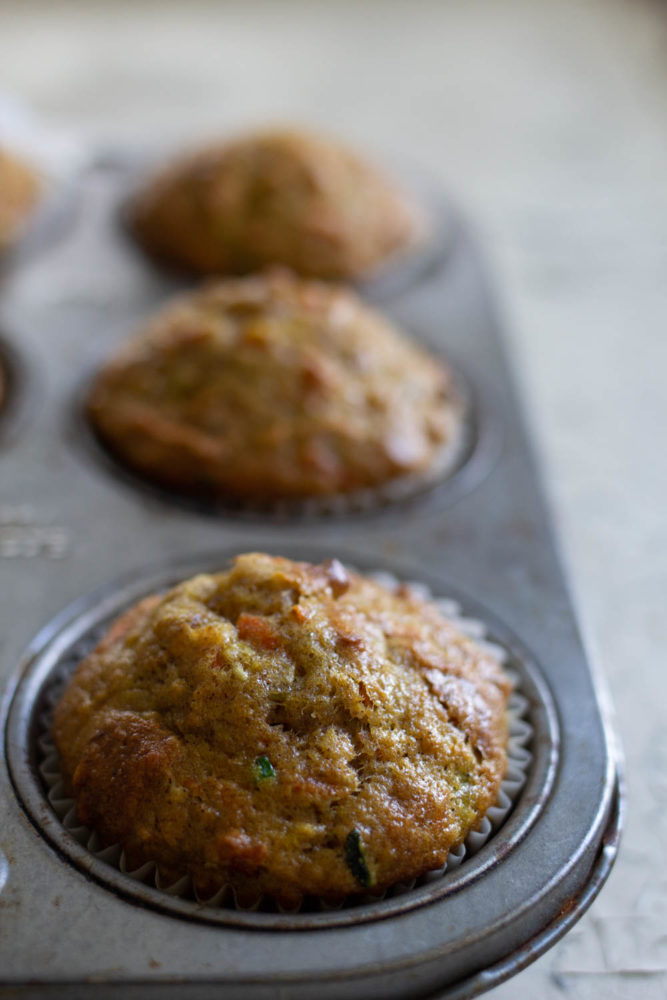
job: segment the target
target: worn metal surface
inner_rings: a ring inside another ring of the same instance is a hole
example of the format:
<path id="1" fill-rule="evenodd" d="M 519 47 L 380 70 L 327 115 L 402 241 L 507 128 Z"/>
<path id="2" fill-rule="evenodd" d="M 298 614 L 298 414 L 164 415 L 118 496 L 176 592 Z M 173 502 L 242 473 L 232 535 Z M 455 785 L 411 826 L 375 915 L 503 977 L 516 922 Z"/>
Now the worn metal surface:
<path id="1" fill-rule="evenodd" d="M 123 482 L 99 465 L 71 433 L 72 404 L 83 376 L 177 281 L 147 266 L 127 241 L 114 215 L 124 184 L 123 172 L 111 168 L 90 174 L 78 226 L 66 239 L 9 276 L 0 310 L 0 322 L 8 340 L 18 344 L 41 390 L 18 438 L 2 452 L 2 475 L 9 499 L 0 528 L 3 605 L 1 676 L 5 687 L 4 718 L 21 661 L 26 670 L 38 649 L 23 653 L 38 632 L 63 606 L 123 573 L 140 578 L 148 566 L 250 547 L 349 556 L 361 566 L 386 566 L 413 579 L 424 578 L 437 592 L 470 595 L 464 602 L 542 673 L 555 702 L 561 737 L 554 788 L 524 839 L 457 892 L 375 922 L 323 929 L 260 930 L 202 925 L 132 904 L 84 876 L 55 851 L 22 811 L 5 770 L 0 771 L 0 809 L 5 817 L 0 848 L 6 860 L 6 882 L 0 894 L 0 979 L 9 987 L 32 983 L 27 995 L 42 995 L 36 984 L 49 982 L 52 995 L 82 996 L 94 981 L 99 995 L 148 996 L 168 992 L 185 997 L 387 997 L 443 995 L 471 996 L 521 967 L 569 925 L 601 881 L 615 850 L 614 834 L 602 848 L 617 793 L 609 741 L 556 553 L 504 357 L 497 322 L 477 253 L 463 227 L 440 269 L 401 289 L 397 298 L 382 290 L 383 307 L 423 341 L 453 357 L 502 445 L 467 490 L 450 503 L 438 492 L 373 516 L 283 522 L 267 526 L 235 517 L 206 518 Z M 21 729 L 7 732 L 16 754 L 21 754 Z"/>

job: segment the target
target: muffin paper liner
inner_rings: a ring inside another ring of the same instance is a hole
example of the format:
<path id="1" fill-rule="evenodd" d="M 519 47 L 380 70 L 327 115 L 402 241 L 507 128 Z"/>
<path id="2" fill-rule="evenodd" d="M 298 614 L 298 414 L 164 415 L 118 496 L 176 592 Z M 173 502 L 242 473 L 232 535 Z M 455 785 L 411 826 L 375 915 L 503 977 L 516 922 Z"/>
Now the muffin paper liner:
<path id="1" fill-rule="evenodd" d="M 424 599 L 431 600 L 448 620 L 478 645 L 497 658 L 514 686 L 509 698 L 507 711 L 509 735 L 507 753 L 507 772 L 500 786 L 496 803 L 489 808 L 476 828 L 470 832 L 462 843 L 450 851 L 445 865 L 408 882 L 395 883 L 381 894 L 356 894 L 341 902 L 329 903 L 323 898 L 308 899 L 318 910 L 335 910 L 403 895 L 416 887 L 438 880 L 478 852 L 502 825 L 515 805 L 526 779 L 532 760 L 530 748 L 533 732 L 528 716 L 529 701 L 519 691 L 520 678 L 507 664 L 509 655 L 505 648 L 486 639 L 487 629 L 482 621 L 462 615 L 460 605 L 454 600 L 433 597 L 426 584 L 409 582 L 411 589 Z M 46 786 L 48 802 L 65 829 L 96 858 L 135 880 L 155 888 L 166 894 L 188 900 L 199 906 L 249 911 L 266 910 L 295 913 L 306 907 L 306 900 L 293 910 L 287 910 L 265 895 L 241 897 L 231 885 L 222 885 L 214 895 L 204 899 L 198 894 L 188 873 L 169 884 L 162 879 L 156 862 L 149 861 L 134 869 L 128 868 L 124 851 L 119 844 L 104 846 L 96 833 L 79 822 L 74 798 L 66 796 L 58 753 L 51 735 L 54 709 L 71 674 L 65 667 L 75 667 L 101 636 L 95 635 L 83 640 L 71 650 L 67 662 L 46 694 L 46 706 L 39 718 L 41 731 L 37 740 L 40 755 L 38 770 Z M 365 574 L 392 591 L 400 584 L 397 578 L 387 572 L 372 572 Z"/>

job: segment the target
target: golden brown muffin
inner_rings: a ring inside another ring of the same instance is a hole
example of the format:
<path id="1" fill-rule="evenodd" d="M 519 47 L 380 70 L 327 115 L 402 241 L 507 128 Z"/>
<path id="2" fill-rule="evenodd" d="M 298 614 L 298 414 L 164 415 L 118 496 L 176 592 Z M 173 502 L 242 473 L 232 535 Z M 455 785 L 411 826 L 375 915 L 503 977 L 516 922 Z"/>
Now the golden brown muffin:
<path id="1" fill-rule="evenodd" d="M 261 554 L 237 556 L 230 571 L 188 579 L 163 596 L 148 597 L 116 621 L 98 647 L 81 663 L 56 709 L 54 732 L 68 791 L 76 797 L 79 818 L 109 843 L 122 843 L 131 865 L 154 859 L 165 879 L 188 872 L 203 895 L 230 883 L 246 902 L 264 893 L 290 907 L 309 894 L 333 900 L 370 889 L 376 892 L 440 866 L 494 802 L 506 767 L 508 681 L 495 659 L 457 631 L 434 606 L 404 586 L 393 592 L 333 561 L 316 566 Z"/>
<path id="2" fill-rule="evenodd" d="M 201 151 L 178 162 L 152 180 L 138 196 L 132 208 L 132 227 L 137 238 L 150 253 L 177 266 L 205 274 L 246 273 L 271 264 L 283 264 L 303 275 L 331 279 L 356 278 L 366 275 L 395 251 L 405 247 L 416 238 L 416 216 L 405 197 L 377 169 L 340 144 L 322 136 L 295 130 L 276 130 L 253 134 Z"/>
<path id="3" fill-rule="evenodd" d="M 37 176 L 33 170 L 19 158 L 0 147 L 0 253 L 17 241 L 27 222 L 36 204 L 40 190 L 40 184 Z"/>
<path id="4" fill-rule="evenodd" d="M 161 311 L 97 378 L 88 402 L 88 416 L 106 445 L 127 464 L 163 484 L 188 492 L 258 501 L 340 494 L 434 471 L 454 447 L 461 428 L 461 409 L 450 373 L 444 365 L 407 340 L 381 316 L 367 307 L 350 291 L 281 274 L 227 280 L 174 301 Z"/>

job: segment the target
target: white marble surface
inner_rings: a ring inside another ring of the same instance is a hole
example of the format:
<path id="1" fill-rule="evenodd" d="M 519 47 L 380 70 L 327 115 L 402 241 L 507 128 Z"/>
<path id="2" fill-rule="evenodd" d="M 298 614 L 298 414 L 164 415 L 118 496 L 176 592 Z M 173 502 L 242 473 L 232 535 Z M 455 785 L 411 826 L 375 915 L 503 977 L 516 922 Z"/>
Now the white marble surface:
<path id="1" fill-rule="evenodd" d="M 73 134 L 102 141 L 195 135 L 273 118 L 315 122 L 387 154 L 407 152 L 442 178 L 471 212 L 488 246 L 502 295 L 513 352 L 543 461 L 583 618 L 610 682 L 627 761 L 628 819 L 622 851 L 609 883 L 577 928 L 547 956 L 492 993 L 494 1000 L 667 998 L 667 728 L 664 720 L 667 701 L 667 515 L 667 5 L 656 0 L 439 0 L 330 2 L 263 0 L 246 3 L 44 3 L 4 0 L 0 6 L 0 85 Z"/>

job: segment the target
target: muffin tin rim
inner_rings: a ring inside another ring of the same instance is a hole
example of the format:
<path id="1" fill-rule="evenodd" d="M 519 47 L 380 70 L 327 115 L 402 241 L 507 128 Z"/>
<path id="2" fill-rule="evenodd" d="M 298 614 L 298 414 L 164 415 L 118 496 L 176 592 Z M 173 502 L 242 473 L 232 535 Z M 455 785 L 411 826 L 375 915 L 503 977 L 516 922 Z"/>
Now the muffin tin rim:
<path id="1" fill-rule="evenodd" d="M 490 611 L 453 587 L 408 567 L 392 565 L 390 561 L 338 552 L 345 562 L 369 572 L 386 569 L 403 579 L 434 583 L 434 596 L 451 597 L 461 602 L 464 614 L 471 613 L 489 625 L 490 640 L 499 639 L 510 654 L 510 667 L 518 668 L 521 679 L 521 692 L 529 698 L 531 722 L 534 730 L 533 757 L 526 783 L 505 823 L 479 852 L 441 880 L 437 880 L 393 898 L 325 912 L 290 914 L 217 909 L 174 897 L 123 874 L 93 856 L 69 834 L 49 805 L 35 759 L 36 715 L 51 674 L 64 652 L 97 626 L 113 618 L 126 607 L 155 588 L 167 587 L 193 573 L 222 568 L 241 548 L 233 546 L 220 551 L 218 555 L 204 554 L 168 560 L 139 574 L 126 574 L 78 599 L 41 630 L 30 645 L 12 690 L 8 690 L 4 724 L 8 767 L 15 795 L 37 830 L 69 864 L 124 899 L 171 915 L 217 926 L 231 926 L 252 930 L 324 930 L 373 923 L 439 902 L 477 880 L 494 867 L 524 839 L 534 825 L 552 792 L 558 767 L 559 729 L 555 707 L 548 685 L 534 659 L 513 632 Z M 296 558 L 313 558 L 313 546 L 289 546 Z"/>

